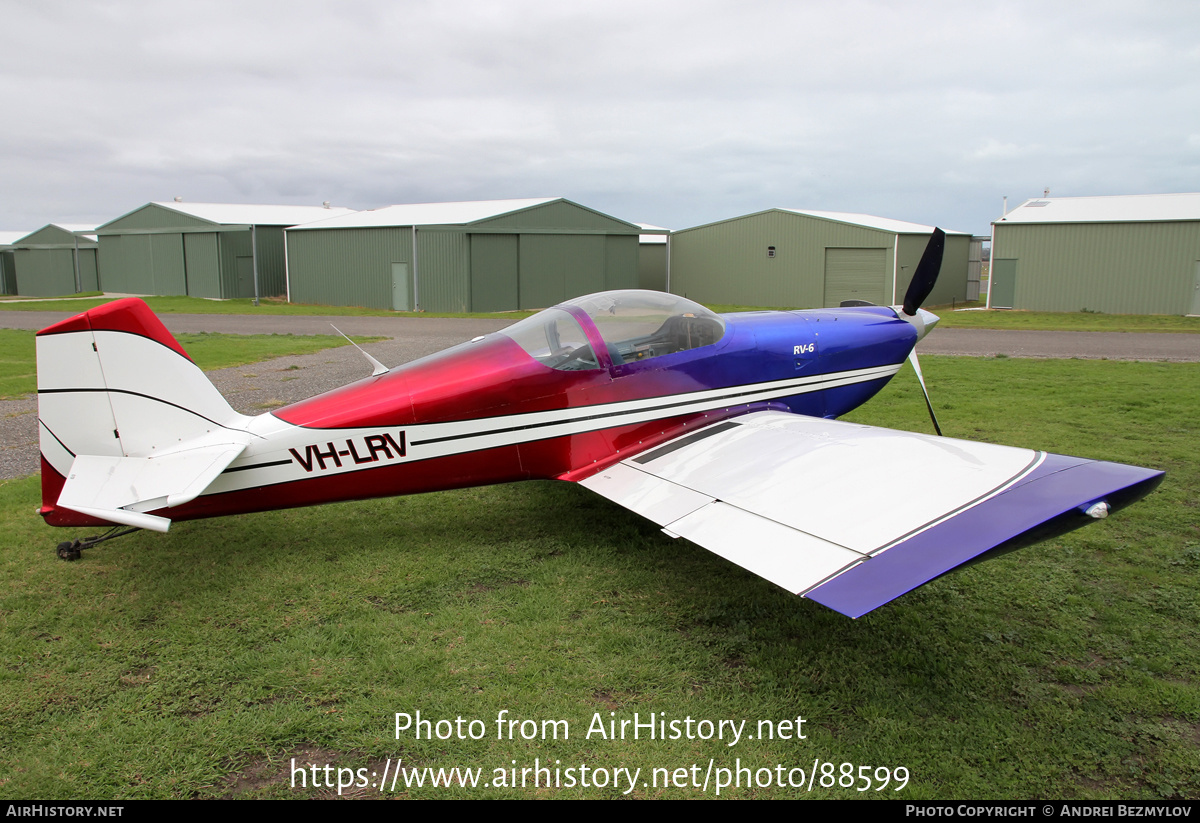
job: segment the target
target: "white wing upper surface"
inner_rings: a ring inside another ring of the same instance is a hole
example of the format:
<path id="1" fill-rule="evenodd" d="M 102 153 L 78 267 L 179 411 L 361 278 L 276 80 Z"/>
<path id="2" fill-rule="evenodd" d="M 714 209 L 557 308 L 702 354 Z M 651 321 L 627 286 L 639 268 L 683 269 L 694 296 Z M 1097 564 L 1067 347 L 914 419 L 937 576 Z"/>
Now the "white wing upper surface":
<path id="1" fill-rule="evenodd" d="M 1162 476 L 1158 472 L 1013 448 L 917 434 L 779 412 L 760 412 L 715 424 L 616 464 L 581 482 L 588 488 L 660 524 L 668 534 L 685 537 L 783 587 L 855 617 L 1064 513 L 1078 515 L 1067 529 L 1089 521 L 1077 508 L 1134 483 Z M 1073 472 L 1070 484 L 1062 478 L 1037 486 L 1037 480 Z M 1078 471 L 1088 466 L 1133 470 L 1136 474 L 1094 468 Z"/>

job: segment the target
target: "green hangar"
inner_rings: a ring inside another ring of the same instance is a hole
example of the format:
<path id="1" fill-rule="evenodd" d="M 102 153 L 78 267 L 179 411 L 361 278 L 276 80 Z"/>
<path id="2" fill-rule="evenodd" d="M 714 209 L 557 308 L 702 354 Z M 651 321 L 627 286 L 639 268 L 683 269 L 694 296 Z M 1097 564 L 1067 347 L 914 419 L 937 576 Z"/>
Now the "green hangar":
<path id="1" fill-rule="evenodd" d="M 989 307 L 1063 312 L 1092 311 L 1121 314 L 1149 314 L 1200 315 L 1200 193 L 1044 198 L 1026 201 L 993 223 Z"/>
<path id="2" fill-rule="evenodd" d="M 861 300 L 882 306 L 900 303 L 934 227 L 864 214 L 777 208 L 673 232 L 670 238 L 668 291 L 704 303 L 772 307 L 835 307 L 848 300 Z M 966 300 L 970 234 L 948 230 L 940 280 L 925 305 L 937 305 Z"/>
<path id="3" fill-rule="evenodd" d="M 106 292 L 149 295 L 184 295 L 208 298 L 240 298 L 283 295 L 285 291 L 284 227 L 351 213 L 352 209 L 302 206 L 193 203 L 174 202 L 153 202 L 97 227 L 100 258 L 100 288 Z"/>
<path id="4" fill-rule="evenodd" d="M 94 225 L 50 224 L 11 243 L 13 258 L 13 293 L 25 296 L 51 297 L 98 290 L 97 277 L 97 243 Z"/>
<path id="5" fill-rule="evenodd" d="M 542 308 L 588 292 L 638 287 L 639 227 L 561 198 L 504 200 L 396 205 L 289 228 L 286 232 L 289 302 L 440 312 L 479 312 Z"/>
<path id="6" fill-rule="evenodd" d="M 30 233 L 26 231 L 0 231 L 0 294 L 7 295 L 17 295 L 17 288 L 15 272 L 15 253 L 11 245 Z"/>

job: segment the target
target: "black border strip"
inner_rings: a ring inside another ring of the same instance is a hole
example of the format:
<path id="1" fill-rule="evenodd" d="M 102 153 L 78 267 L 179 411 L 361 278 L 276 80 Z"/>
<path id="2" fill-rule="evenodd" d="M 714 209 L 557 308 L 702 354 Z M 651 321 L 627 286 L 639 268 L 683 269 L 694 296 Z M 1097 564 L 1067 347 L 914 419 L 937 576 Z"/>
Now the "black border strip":
<path id="1" fill-rule="evenodd" d="M 645 464 L 706 438 L 728 430 L 741 424 L 731 421 L 727 421 L 707 427 L 702 430 L 678 439 L 661 447 L 634 458 L 633 462 L 640 464 Z"/>
<path id="2" fill-rule="evenodd" d="M 160 398 L 129 390 L 113 388 L 70 388 L 68 389 L 39 389 L 37 394 L 96 393 L 106 393 L 110 392 L 133 396 L 153 401 L 179 409 L 202 419 L 220 428 L 232 431 L 243 431 L 239 429 L 232 429 L 193 410 Z"/>
<path id="3" fill-rule="evenodd" d="M 220 474 L 227 474 L 254 469 L 290 464 L 294 462 L 291 458 L 286 460 L 281 460 L 237 467 L 229 468 L 224 469 Z"/>
<path id="4" fill-rule="evenodd" d="M 73 458 L 78 456 L 51 430 L 39 416 L 38 422 L 59 444 Z"/>
<path id="5" fill-rule="evenodd" d="M 1033 457 L 1026 466 L 990 490 L 963 504 L 955 509 L 945 513 L 875 549 L 869 553 L 869 557 L 874 557 L 889 549 L 894 547 L 907 540 L 916 534 L 944 522 L 1002 492 L 1026 476 L 1043 462 L 1047 454 L 1046 452 L 1035 450 Z"/>
<path id="6" fill-rule="evenodd" d="M 1012 487 L 1039 466 L 1042 460 L 1048 453 L 1035 450 L 1033 459 L 1022 469 L 989 491 L 982 494 L 974 499 L 919 526 L 862 556 L 860 560 L 853 561 L 797 594 L 805 597 L 814 590 L 867 561 L 879 556 L 885 551 L 899 546 L 912 537 L 925 530 L 938 526 Z M 850 551 L 859 552 L 849 547 L 844 547 Z"/>

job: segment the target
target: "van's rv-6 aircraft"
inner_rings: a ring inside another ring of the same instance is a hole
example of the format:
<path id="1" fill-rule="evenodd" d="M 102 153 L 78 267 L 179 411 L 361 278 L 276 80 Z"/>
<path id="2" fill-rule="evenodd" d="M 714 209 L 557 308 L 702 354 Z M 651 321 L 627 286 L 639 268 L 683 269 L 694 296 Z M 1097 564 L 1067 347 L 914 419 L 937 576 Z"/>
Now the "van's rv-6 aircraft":
<path id="1" fill-rule="evenodd" d="M 921 375 L 913 347 L 938 318 L 920 308 L 940 270 L 943 236 L 936 230 L 902 306 L 716 314 L 684 298 L 656 292 L 618 290 L 569 300 L 499 331 L 389 371 L 377 362 L 372 377 L 253 418 L 234 411 L 148 307 L 136 298 L 112 302 L 46 328 L 37 337 L 43 518 L 54 527 L 114 527 L 102 536 L 60 544 L 59 555 L 74 560 L 82 549 L 137 528 L 165 531 L 173 521 L 541 478 L 578 483 L 801 596 L 855 618 L 951 570 L 1071 530 L 1142 498 L 1163 479 L 1161 471 L 835 421 L 876 394 L 908 358 Z"/>

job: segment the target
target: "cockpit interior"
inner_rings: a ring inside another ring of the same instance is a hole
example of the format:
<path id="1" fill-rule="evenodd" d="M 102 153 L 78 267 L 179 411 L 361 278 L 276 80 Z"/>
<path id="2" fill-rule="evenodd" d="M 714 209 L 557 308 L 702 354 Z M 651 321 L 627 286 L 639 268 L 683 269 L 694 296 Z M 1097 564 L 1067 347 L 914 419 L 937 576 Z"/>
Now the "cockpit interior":
<path id="1" fill-rule="evenodd" d="M 603 342 L 612 365 L 620 366 L 711 345 L 719 341 L 725 333 L 725 319 L 687 298 L 658 292 L 627 290 L 605 292 L 575 299 L 538 313 L 502 331 L 542 364 L 558 370 L 588 370 L 602 367 L 583 328 L 584 323 L 590 324 Z"/>

